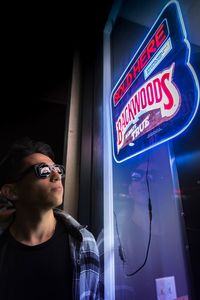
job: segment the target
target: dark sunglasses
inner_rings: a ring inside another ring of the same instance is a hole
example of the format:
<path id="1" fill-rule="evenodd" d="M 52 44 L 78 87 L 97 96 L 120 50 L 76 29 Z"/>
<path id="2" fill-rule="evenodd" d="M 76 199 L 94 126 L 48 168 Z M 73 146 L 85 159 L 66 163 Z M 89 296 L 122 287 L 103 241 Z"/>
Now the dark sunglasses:
<path id="1" fill-rule="evenodd" d="M 135 182 L 139 182 L 140 181 L 145 177 L 147 176 L 147 179 L 151 181 L 155 181 L 159 179 L 159 176 L 157 172 L 153 170 L 148 171 L 148 173 L 145 173 L 147 172 L 139 169 L 138 170 L 133 172 L 131 175 L 131 180 Z M 161 180 L 163 177 L 161 178 L 160 176 Z"/>
<path id="2" fill-rule="evenodd" d="M 40 163 L 31 166 L 23 172 L 20 175 L 20 179 L 33 170 L 34 170 L 35 174 L 38 178 L 44 179 L 50 176 L 50 175 L 52 171 L 56 171 L 61 177 L 62 179 L 65 175 L 65 169 L 63 165 L 57 164 L 49 165 L 45 163 Z"/>

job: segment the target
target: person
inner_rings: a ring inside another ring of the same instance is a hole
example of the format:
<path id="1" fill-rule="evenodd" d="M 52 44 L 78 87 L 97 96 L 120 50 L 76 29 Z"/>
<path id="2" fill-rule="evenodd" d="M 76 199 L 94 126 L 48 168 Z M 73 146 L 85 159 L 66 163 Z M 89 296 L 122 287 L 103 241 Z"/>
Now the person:
<path id="1" fill-rule="evenodd" d="M 1 198 L 6 199 L 15 206 L 8 211 L 0 204 L 0 219 L 2 224 L 0 234 L 0 300 L 55 299 L 63 300 L 70 299 L 100 299 L 99 290 L 99 253 L 95 238 L 92 233 L 71 216 L 61 209 L 63 198 L 63 186 L 62 182 L 65 172 L 63 165 L 55 163 L 55 157 L 52 148 L 48 144 L 25 137 L 16 141 L 11 147 L 0 163 L 0 182 Z"/>
<path id="2" fill-rule="evenodd" d="M 114 254 L 115 290 L 115 300 L 144 299 L 156 299 L 155 278 L 162 277 L 162 265 L 160 255 L 160 240 L 163 234 L 162 223 L 159 219 L 160 194 L 159 187 L 164 185 L 164 179 L 161 174 L 163 170 L 159 172 L 158 165 L 151 159 L 149 162 L 147 157 L 143 155 L 136 160 L 131 160 L 124 165 L 115 165 L 113 180 L 113 244 L 108 244 L 110 237 L 110 230 L 107 230 L 108 226 L 104 226 L 97 239 L 99 249 L 101 266 L 101 277 L 105 276 L 105 273 L 110 272 L 110 257 Z M 103 292 L 106 300 L 110 291 L 105 288 Z M 110 247 L 110 252 L 107 248 Z"/>
<path id="3" fill-rule="evenodd" d="M 115 212 L 114 224 L 116 232 L 115 241 L 116 279 L 117 292 L 116 299 L 156 299 L 155 278 L 161 277 L 162 273 L 159 242 L 162 234 L 162 223 L 159 222 L 159 211 L 158 199 L 160 200 L 159 192 L 157 187 L 162 185 L 162 181 L 159 174 L 157 165 L 151 160 L 149 160 L 145 156 L 132 163 L 127 171 L 126 186 L 126 192 L 117 198 L 114 206 Z M 118 251 L 120 247 L 121 252 Z"/>

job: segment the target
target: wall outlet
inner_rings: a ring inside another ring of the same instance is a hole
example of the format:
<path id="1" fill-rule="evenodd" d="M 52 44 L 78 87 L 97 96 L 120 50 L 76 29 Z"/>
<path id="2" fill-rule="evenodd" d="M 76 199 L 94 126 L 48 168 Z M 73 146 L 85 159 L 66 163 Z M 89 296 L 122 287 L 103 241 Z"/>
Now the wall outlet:
<path id="1" fill-rule="evenodd" d="M 155 279 L 156 281 L 156 282 L 157 300 L 173 300 L 177 298 L 176 291 L 175 280 L 174 276 L 170 276 L 168 277 L 164 277 Z"/>

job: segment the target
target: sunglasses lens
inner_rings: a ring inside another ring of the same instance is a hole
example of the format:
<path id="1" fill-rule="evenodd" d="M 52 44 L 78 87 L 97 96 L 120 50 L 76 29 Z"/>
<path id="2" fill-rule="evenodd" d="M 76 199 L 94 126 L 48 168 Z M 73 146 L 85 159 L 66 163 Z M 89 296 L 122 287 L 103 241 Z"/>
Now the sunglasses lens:
<path id="1" fill-rule="evenodd" d="M 61 177 L 63 177 L 65 173 L 65 171 L 64 166 L 56 164 L 57 165 L 52 166 L 52 169 L 56 171 L 57 173 L 61 175 Z"/>
<path id="2" fill-rule="evenodd" d="M 64 166 L 56 164 L 51 166 L 50 166 L 46 164 L 40 164 L 35 166 L 36 175 L 40 178 L 45 178 L 49 177 L 53 169 L 55 171 L 63 177 L 65 173 L 65 171 Z"/>
<path id="3" fill-rule="evenodd" d="M 51 172 L 50 167 L 47 165 L 44 164 L 42 165 L 37 166 L 37 170 L 36 168 L 38 176 L 38 177 L 43 178 L 45 178 L 49 176 Z"/>
<path id="4" fill-rule="evenodd" d="M 132 181 L 136 181 L 137 182 L 141 180 L 143 176 L 144 175 L 140 173 L 142 172 L 133 172 L 131 176 Z"/>
<path id="5" fill-rule="evenodd" d="M 161 177 L 159 178 L 157 172 L 153 170 L 151 170 L 146 173 L 145 171 L 141 170 L 137 169 L 139 170 L 133 172 L 131 176 L 132 181 L 137 182 L 141 181 L 142 179 L 144 180 L 145 178 L 151 182 L 157 181 L 155 180 L 161 179 Z"/>

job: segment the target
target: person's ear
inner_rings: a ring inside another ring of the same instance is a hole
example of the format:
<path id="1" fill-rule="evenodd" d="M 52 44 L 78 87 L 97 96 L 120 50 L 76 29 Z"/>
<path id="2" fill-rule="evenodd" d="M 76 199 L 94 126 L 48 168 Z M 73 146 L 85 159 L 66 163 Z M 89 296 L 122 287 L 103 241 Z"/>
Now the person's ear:
<path id="1" fill-rule="evenodd" d="M 18 197 L 15 189 L 15 185 L 13 184 L 4 184 L 1 188 L 1 195 L 9 200 L 14 201 L 16 201 Z"/>

